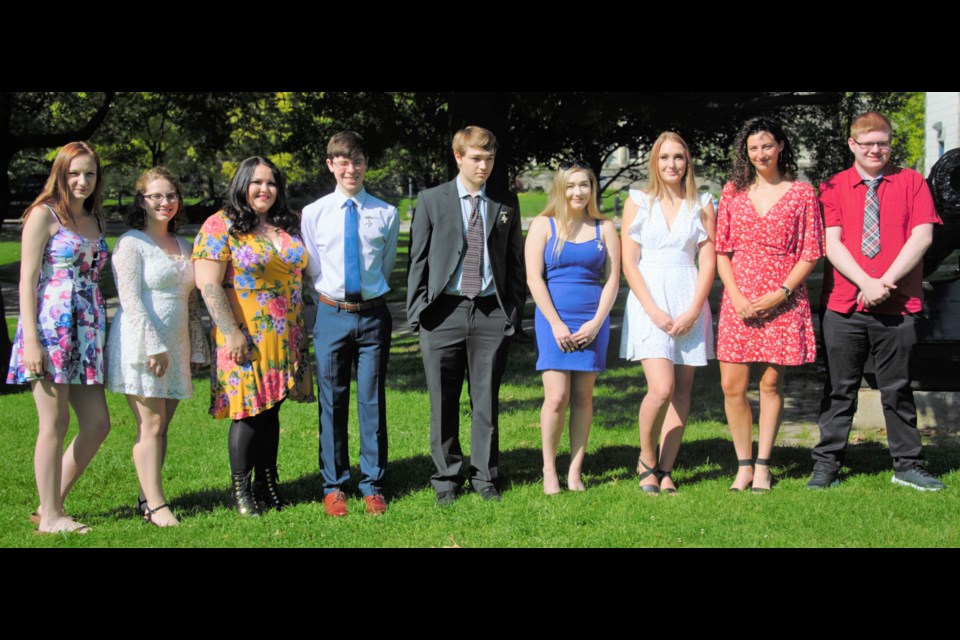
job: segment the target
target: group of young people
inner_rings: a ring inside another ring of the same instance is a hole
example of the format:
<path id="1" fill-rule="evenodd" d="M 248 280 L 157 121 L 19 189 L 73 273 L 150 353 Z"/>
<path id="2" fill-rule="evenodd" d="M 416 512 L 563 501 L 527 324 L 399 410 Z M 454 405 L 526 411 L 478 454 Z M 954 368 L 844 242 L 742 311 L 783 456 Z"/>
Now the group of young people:
<path id="1" fill-rule="evenodd" d="M 639 408 L 640 453 L 638 467 L 640 490 L 651 495 L 678 491 L 672 475 L 689 411 L 695 368 L 718 358 L 727 419 L 738 461 L 738 472 L 730 490 L 768 492 L 772 486 L 771 459 L 781 419 L 785 368 L 815 361 L 817 344 L 805 282 L 820 257 L 827 256 L 821 302 L 821 328 L 827 374 L 819 418 L 820 442 L 813 448 L 814 470 L 806 487 L 823 490 L 837 485 L 867 358 L 873 357 L 894 468 L 892 482 L 924 491 L 940 491 L 946 485 L 926 471 L 909 374 L 910 351 L 917 340 L 916 319 L 922 308 L 922 256 L 932 241 L 933 225 L 941 223 L 925 180 L 915 171 L 890 165 L 892 124 L 881 113 L 867 112 L 852 121 L 848 143 L 855 165 L 815 188 L 797 180 L 797 165 L 789 140 L 776 120 L 759 116 L 746 122 L 735 137 L 732 180 L 723 187 L 716 215 L 709 194 L 698 195 L 690 151 L 681 136 L 667 131 L 656 140 L 650 155 L 648 188 L 631 191 L 624 208 L 620 239 L 596 206 L 597 180 L 588 166 L 578 163 L 563 164 L 556 173 L 547 209 L 531 223 L 526 246 L 527 281 L 536 305 L 536 335 L 545 394 L 541 417 L 545 494 L 559 493 L 556 448 L 569 407 L 571 461 L 567 476 L 568 490 L 583 490 L 581 472 L 592 415 L 593 388 L 597 374 L 605 368 L 610 312 L 619 282 L 618 257 L 630 290 L 623 320 L 620 358 L 641 361 L 648 388 Z M 752 365 L 760 369 L 757 457 L 753 458 L 753 416 L 747 395 Z M 716 340 L 707 299 L 716 270 L 724 286 Z"/>
<path id="2" fill-rule="evenodd" d="M 894 482 L 930 491 L 945 487 L 925 470 L 907 368 L 922 297 L 919 263 L 939 220 L 922 176 L 890 165 L 890 122 L 873 111 L 854 120 L 848 142 L 856 164 L 815 189 L 797 180 L 791 145 L 777 122 L 763 117 L 746 122 L 735 139 L 733 176 L 715 214 L 709 194 L 699 195 L 688 146 L 675 132 L 662 133 L 651 151 L 648 189 L 631 190 L 620 231 L 598 211 L 598 179 L 584 162 L 561 163 L 554 177 L 546 210 L 532 220 L 524 243 L 517 197 L 487 185 L 498 149 L 494 133 L 475 125 L 456 132 L 452 146 L 459 173 L 451 182 L 420 192 L 411 226 L 406 310 L 411 329 L 418 334 L 430 401 L 430 451 L 436 470 L 431 479 L 439 506 L 457 501 L 466 478 L 484 500 L 499 500 L 498 392 L 511 340 L 520 325 L 528 289 L 536 305 L 537 370 L 542 371 L 544 401 L 541 413 L 545 494 L 561 492 L 555 458 L 569 408 L 571 455 L 566 488 L 580 491 L 597 374 L 605 369 L 611 309 L 618 294 L 621 264 L 629 289 L 619 356 L 642 362 L 648 390 L 639 408 L 639 489 L 648 494 L 677 492 L 672 476 L 686 422 L 695 368 L 718 357 L 726 410 L 740 469 L 731 490 L 769 491 L 771 457 L 780 421 L 785 367 L 814 361 L 816 344 L 804 281 L 826 249 L 822 328 L 828 370 L 811 489 L 836 485 L 865 360 L 874 354 L 895 470 Z M 163 492 L 161 479 L 169 426 L 179 401 L 192 397 L 191 373 L 211 362 L 211 416 L 231 420 L 228 441 L 235 505 L 242 516 L 284 507 L 277 471 L 280 407 L 286 399 L 319 403 L 320 461 L 326 514 L 345 517 L 350 464 L 347 434 L 352 370 L 356 368 L 360 441 L 360 489 L 368 514 L 383 514 L 389 506 L 383 494 L 387 460 L 386 376 L 393 324 L 385 299 L 398 252 L 398 210 L 364 189 L 368 156 L 364 138 L 346 130 L 329 139 L 326 162 L 337 188 L 296 215 L 288 206 L 283 173 L 266 157 L 247 158 L 236 169 L 223 210 L 205 220 L 192 247 L 175 233 L 184 215 L 180 184 L 164 167 L 144 172 L 112 261 L 120 304 L 109 333 L 98 278 L 108 256 L 102 211 L 102 175 L 96 151 L 79 141 L 59 150 L 43 191 L 24 214 L 19 321 L 7 382 L 31 385 L 40 423 L 34 462 L 40 505 L 31 516 L 41 532 L 90 531 L 64 510 L 63 501 L 111 429 L 103 387 L 125 395 L 138 425 L 133 455 L 140 486 L 137 508 L 146 521 L 161 527 L 179 524 Z M 746 396 L 752 362 L 761 365 L 758 457 L 752 457 L 752 413 Z M 318 392 L 315 398 L 303 310 L 305 285 L 318 303 L 313 335 Z M 460 395 L 466 378 L 472 407 L 469 470 L 459 441 Z M 707 297 L 717 269 L 724 286 L 716 345 Z M 198 289 L 213 321 L 212 354 L 199 317 Z M 64 452 L 70 406 L 78 419 L 78 434 Z"/>

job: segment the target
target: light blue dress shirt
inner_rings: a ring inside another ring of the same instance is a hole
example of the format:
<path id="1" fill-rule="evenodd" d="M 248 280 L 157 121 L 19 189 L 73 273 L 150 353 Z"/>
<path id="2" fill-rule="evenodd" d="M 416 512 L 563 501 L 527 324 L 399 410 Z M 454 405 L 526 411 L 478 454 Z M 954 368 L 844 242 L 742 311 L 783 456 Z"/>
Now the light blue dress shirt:
<path id="1" fill-rule="evenodd" d="M 337 189 L 330 194 L 312 203 L 302 210 L 301 232 L 309 257 L 305 280 L 311 284 L 315 291 L 340 302 L 345 299 L 344 275 L 344 222 L 348 196 Z M 389 279 L 395 263 L 399 231 L 399 216 L 396 207 L 370 195 L 363 188 L 353 199 L 359 215 L 359 235 L 361 247 L 361 292 L 363 300 L 369 300 L 390 292 Z"/>
<path id="2" fill-rule="evenodd" d="M 463 221 L 463 228 L 464 250 L 456 270 L 446 288 L 445 293 L 455 295 L 462 295 L 462 279 L 463 263 L 466 253 L 466 242 L 469 226 L 469 219 L 472 213 L 472 205 L 469 193 L 458 175 L 456 182 Z M 486 185 L 484 185 L 478 195 L 480 199 L 479 211 L 483 225 L 483 255 L 481 289 L 479 296 L 493 295 L 497 290 L 494 282 L 487 244 L 488 231 L 490 223 L 488 219 L 488 210 L 486 192 Z"/>

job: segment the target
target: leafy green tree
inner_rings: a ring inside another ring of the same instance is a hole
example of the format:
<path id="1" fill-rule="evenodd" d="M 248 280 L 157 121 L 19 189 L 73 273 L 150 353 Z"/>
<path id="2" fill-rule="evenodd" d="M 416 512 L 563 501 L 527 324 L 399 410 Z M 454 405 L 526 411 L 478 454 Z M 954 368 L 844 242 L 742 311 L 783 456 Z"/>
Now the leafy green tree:
<path id="1" fill-rule="evenodd" d="M 71 141 L 89 139 L 108 115 L 115 93 L 0 92 L 0 217 L 7 218 L 10 206 L 10 167 L 17 155 L 25 152 L 33 155 L 34 159 L 41 157 L 52 147 L 58 147 Z M 21 165 L 28 166 L 30 161 L 21 159 Z"/>

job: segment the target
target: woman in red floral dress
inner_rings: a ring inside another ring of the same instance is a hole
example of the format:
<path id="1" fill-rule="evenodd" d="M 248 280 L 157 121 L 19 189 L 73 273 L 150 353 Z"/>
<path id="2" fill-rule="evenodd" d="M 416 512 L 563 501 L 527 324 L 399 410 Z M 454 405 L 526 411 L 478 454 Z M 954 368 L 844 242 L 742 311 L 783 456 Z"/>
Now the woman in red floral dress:
<path id="1" fill-rule="evenodd" d="M 794 180 L 797 170 L 790 144 L 777 121 L 761 117 L 748 121 L 736 136 L 733 180 L 724 187 L 719 205 L 716 244 L 718 272 L 725 288 L 720 313 L 717 349 L 726 414 L 738 460 L 738 475 L 730 489 L 740 491 L 752 485 L 754 491 L 768 491 L 771 485 L 770 458 L 779 427 L 783 400 L 784 368 L 815 361 L 815 340 L 805 280 L 823 253 L 823 221 L 815 190 L 808 184 Z M 761 363 L 758 453 L 755 469 L 752 459 L 752 413 L 747 397 L 751 363 Z"/>

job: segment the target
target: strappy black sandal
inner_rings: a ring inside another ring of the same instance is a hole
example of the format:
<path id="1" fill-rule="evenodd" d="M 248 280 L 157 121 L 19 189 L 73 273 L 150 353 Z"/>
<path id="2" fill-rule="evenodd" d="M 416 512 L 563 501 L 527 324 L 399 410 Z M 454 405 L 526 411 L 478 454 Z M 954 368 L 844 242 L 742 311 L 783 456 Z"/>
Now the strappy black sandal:
<path id="1" fill-rule="evenodd" d="M 738 467 L 742 467 L 746 466 L 753 467 L 753 463 L 752 459 L 739 459 L 738 462 Z M 747 486 L 742 489 L 730 486 L 729 490 L 735 492 L 740 492 L 746 490 Z"/>
<path id="2" fill-rule="evenodd" d="M 652 475 L 657 478 L 658 484 L 660 479 L 660 470 L 656 467 L 652 468 L 648 466 L 640 459 L 638 459 L 638 473 L 640 473 L 638 480 L 641 481 Z M 659 486 L 639 484 L 639 487 L 641 491 L 650 495 L 656 495 L 660 493 L 660 489 Z M 641 465 L 645 471 L 641 473 L 640 469 Z"/>
<path id="3" fill-rule="evenodd" d="M 146 507 L 143 514 L 144 521 L 155 526 L 160 527 L 160 525 L 153 520 L 152 516 L 156 513 L 165 508 L 172 510 L 167 502 L 163 504 L 154 509 L 151 509 L 144 503 Z"/>
<path id="4" fill-rule="evenodd" d="M 661 483 L 664 478 L 670 478 L 672 481 L 672 475 L 671 477 L 672 470 L 663 470 L 659 468 L 657 469 L 658 475 L 658 479 Z M 671 487 L 669 488 L 660 488 L 661 493 L 670 495 L 679 493 L 676 487 Z"/>
<path id="5" fill-rule="evenodd" d="M 771 460 L 768 458 L 760 458 L 758 457 L 755 462 L 756 465 L 761 465 L 769 467 Z M 766 493 L 770 491 L 770 488 L 764 488 L 752 487 L 751 491 L 754 493 Z M 772 488 L 773 481 L 772 473 L 768 471 L 770 475 L 770 483 Z"/>

